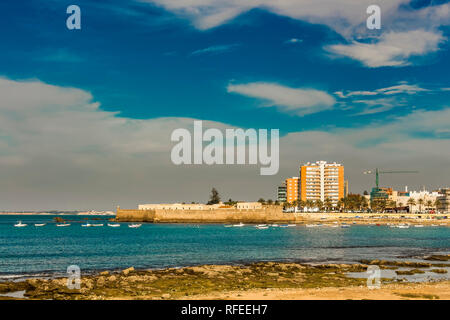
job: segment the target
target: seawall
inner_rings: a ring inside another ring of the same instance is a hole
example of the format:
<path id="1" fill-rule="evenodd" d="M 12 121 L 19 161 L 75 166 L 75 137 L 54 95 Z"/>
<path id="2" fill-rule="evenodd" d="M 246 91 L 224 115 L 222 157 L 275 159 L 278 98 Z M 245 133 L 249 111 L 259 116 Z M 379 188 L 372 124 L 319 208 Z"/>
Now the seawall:
<path id="1" fill-rule="evenodd" d="M 295 222 L 297 217 L 292 213 L 282 213 L 282 206 L 265 206 L 261 209 L 246 209 L 240 210 L 233 208 L 229 208 L 209 210 L 163 210 L 159 209 L 151 210 L 117 209 L 116 221 L 128 222 L 133 222 L 140 221 L 144 222 L 165 223 L 251 223 L 288 223 Z"/>

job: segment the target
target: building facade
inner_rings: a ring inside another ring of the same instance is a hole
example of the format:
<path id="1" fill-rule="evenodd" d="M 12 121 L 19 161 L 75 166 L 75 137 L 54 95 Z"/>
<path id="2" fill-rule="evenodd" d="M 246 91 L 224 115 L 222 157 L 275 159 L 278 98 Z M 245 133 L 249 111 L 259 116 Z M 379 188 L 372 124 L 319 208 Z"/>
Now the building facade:
<path id="1" fill-rule="evenodd" d="M 299 188 L 299 177 L 292 177 L 285 180 L 286 188 L 286 202 L 291 203 L 295 202 L 295 201 L 299 200 L 300 189 Z"/>
<path id="2" fill-rule="evenodd" d="M 314 163 L 306 163 L 300 167 L 299 187 L 300 193 L 299 198 L 304 201 L 311 200 L 315 201 L 319 200 L 324 201 L 329 198 L 335 206 L 339 200 L 344 197 L 344 166 L 336 163 L 328 163 L 325 161 L 318 161 Z"/>
<path id="3" fill-rule="evenodd" d="M 441 213 L 450 213 L 450 189 L 441 189 L 440 192 L 441 196 L 437 197 L 438 202 L 437 211 Z"/>
<path id="4" fill-rule="evenodd" d="M 277 187 L 277 200 L 279 203 L 283 203 L 287 201 L 287 194 L 286 185 L 284 182 L 283 185 Z"/>

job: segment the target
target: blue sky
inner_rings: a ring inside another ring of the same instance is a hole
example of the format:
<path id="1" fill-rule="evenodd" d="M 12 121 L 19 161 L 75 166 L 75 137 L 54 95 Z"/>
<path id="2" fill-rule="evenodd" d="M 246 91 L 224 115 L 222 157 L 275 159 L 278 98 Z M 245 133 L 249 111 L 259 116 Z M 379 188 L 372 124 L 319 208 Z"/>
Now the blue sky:
<path id="1" fill-rule="evenodd" d="M 0 39 L 0 77 L 18 83 L 35 82 L 60 88 L 75 88 L 91 95 L 86 101 L 99 103 L 98 111 L 116 112 L 113 117 L 124 119 L 156 120 L 162 118 L 185 119 L 201 119 L 226 125 L 247 128 L 279 128 L 283 137 L 306 132 L 338 133 L 343 136 L 369 135 L 360 141 L 353 141 L 352 146 L 365 150 L 383 142 L 406 143 L 412 139 L 428 139 L 447 147 L 450 134 L 443 123 L 438 129 L 433 125 L 408 127 L 409 118 L 420 118 L 419 113 L 434 118 L 438 111 L 447 114 L 450 94 L 449 72 L 450 68 L 448 1 L 380 1 L 382 12 L 382 30 L 366 30 L 365 25 L 365 9 L 370 1 L 356 5 L 344 0 L 339 6 L 328 1 L 319 1 L 311 5 L 309 0 L 286 1 L 284 6 L 265 1 L 230 1 L 202 0 L 193 5 L 190 1 L 134 0 L 29 1 L 4 1 L 0 3 Z M 273 198 L 273 185 L 284 179 L 283 175 L 297 175 L 298 162 L 320 160 L 302 156 L 303 149 L 300 145 L 298 160 L 283 164 L 285 171 L 256 192 Z M 82 14 L 82 29 L 74 31 L 66 28 L 66 7 L 71 4 L 79 4 Z M 326 160 L 342 161 L 346 156 L 328 154 Z M 357 182 L 354 191 L 360 192 L 371 184 Z M 362 166 L 377 166 L 381 161 L 375 161 Z M 426 184 L 436 187 L 430 179 Z M 231 183 L 223 189 L 232 190 Z M 102 206 L 110 200 L 100 200 Z"/>
<path id="2" fill-rule="evenodd" d="M 280 127 L 283 134 L 301 129 L 325 128 L 329 126 L 350 127 L 377 120 L 387 121 L 398 115 L 402 115 L 418 108 L 439 109 L 448 101 L 450 91 L 415 94 L 397 94 L 383 112 L 360 114 L 368 104 L 353 102 L 365 100 L 357 97 L 340 101 L 325 111 L 299 116 L 291 113 L 279 112 L 276 107 L 262 108 L 263 100 L 227 92 L 227 86 L 234 83 L 267 82 L 294 88 L 310 88 L 324 91 L 333 96 L 336 91 L 369 91 L 393 86 L 402 82 L 432 90 L 448 86 L 448 74 L 450 59 L 447 43 L 440 43 L 438 52 L 410 57 L 417 62 L 410 66 L 369 68 L 352 59 L 331 57 L 323 48 L 328 45 L 347 43 L 346 39 L 328 26 L 309 23 L 256 8 L 241 14 L 229 22 L 207 30 L 198 30 L 190 22 L 152 4 L 129 1 L 89 1 L 77 1 L 82 11 L 82 31 L 69 31 L 65 27 L 67 1 L 30 1 L 25 11 L 21 2 L 2 2 L 0 9 L 4 14 L 0 23 L 4 49 L 0 54 L 0 68 L 3 76 L 14 79 L 37 78 L 47 83 L 80 88 L 90 92 L 106 111 L 120 111 L 123 116 L 143 119 L 161 117 L 190 117 L 218 121 L 242 127 Z M 446 37 L 448 33 L 448 27 L 439 27 L 439 31 Z"/>

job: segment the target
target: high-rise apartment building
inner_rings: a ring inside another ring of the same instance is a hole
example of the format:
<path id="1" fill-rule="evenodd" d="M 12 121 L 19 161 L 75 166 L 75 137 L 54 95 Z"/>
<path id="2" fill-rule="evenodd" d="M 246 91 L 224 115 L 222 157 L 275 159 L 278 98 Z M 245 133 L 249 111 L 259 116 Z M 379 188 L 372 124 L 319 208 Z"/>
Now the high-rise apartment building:
<path id="1" fill-rule="evenodd" d="M 277 201 L 281 203 L 282 203 L 286 202 L 287 198 L 286 195 L 287 197 L 286 186 L 284 182 L 283 185 L 277 187 Z"/>
<path id="2" fill-rule="evenodd" d="M 328 197 L 335 205 L 338 201 L 338 200 L 344 197 L 344 166 L 336 163 L 328 163 L 325 161 L 318 161 L 314 163 L 307 163 L 301 166 L 300 169 L 299 190 L 300 190 L 299 198 L 304 201 L 311 200 L 315 201 L 318 200 L 325 201 Z"/>
<path id="3" fill-rule="evenodd" d="M 292 177 L 285 180 L 286 188 L 286 200 L 288 203 L 292 203 L 297 200 L 299 200 L 299 192 L 300 194 L 299 185 L 299 177 Z"/>

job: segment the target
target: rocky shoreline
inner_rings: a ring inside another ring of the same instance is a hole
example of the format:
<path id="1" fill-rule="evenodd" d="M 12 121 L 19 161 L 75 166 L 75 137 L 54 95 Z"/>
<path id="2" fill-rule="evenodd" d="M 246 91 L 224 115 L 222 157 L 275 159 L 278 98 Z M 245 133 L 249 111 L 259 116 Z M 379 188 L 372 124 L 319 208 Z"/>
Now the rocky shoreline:
<path id="1" fill-rule="evenodd" d="M 264 262 L 241 265 L 205 265 L 181 268 L 170 268 L 159 270 L 136 270 L 131 267 L 121 271 L 104 271 L 94 275 L 82 276 L 80 289 L 68 289 L 67 278 L 47 279 L 32 279 L 16 282 L 0 282 L 0 299 L 18 299 L 13 293 L 22 292 L 24 299 L 91 300 L 108 299 L 150 299 L 154 300 L 169 299 L 238 299 L 247 295 L 251 292 L 260 292 L 260 296 L 252 299 L 267 299 L 267 292 L 271 291 L 271 297 L 276 299 L 279 292 L 298 292 L 299 298 L 309 290 L 318 290 L 322 293 L 339 289 L 368 291 L 365 278 L 350 278 L 347 273 L 365 272 L 370 265 L 377 265 L 381 269 L 389 269 L 398 272 L 405 272 L 404 268 L 409 268 L 413 274 L 424 268 L 432 269 L 437 273 L 446 273 L 445 267 L 449 267 L 450 255 L 435 255 L 426 258 L 426 262 L 391 261 L 383 260 L 364 260 L 354 264 L 320 264 L 316 265 L 296 263 Z M 399 286 L 405 290 L 419 286 L 436 286 L 437 283 L 413 284 L 403 280 L 382 278 L 382 286 L 386 289 L 393 285 Z M 450 280 L 439 281 L 439 291 L 446 290 L 450 293 Z M 433 294 L 433 299 L 442 298 L 437 294 Z M 361 299 L 355 295 L 354 299 Z"/>

